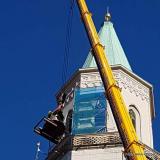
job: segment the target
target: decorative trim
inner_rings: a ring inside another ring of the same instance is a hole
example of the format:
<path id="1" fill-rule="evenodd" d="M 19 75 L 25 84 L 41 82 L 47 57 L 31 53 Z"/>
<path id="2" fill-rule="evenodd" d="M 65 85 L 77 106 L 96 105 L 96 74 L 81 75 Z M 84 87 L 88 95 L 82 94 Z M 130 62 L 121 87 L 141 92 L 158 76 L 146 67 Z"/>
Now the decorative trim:
<path id="1" fill-rule="evenodd" d="M 74 150 L 85 149 L 99 148 L 103 148 L 103 149 L 107 147 L 123 146 L 118 132 L 109 132 L 105 134 L 85 135 L 68 136 L 63 139 L 55 146 L 53 148 L 49 153 L 47 158 L 45 159 L 48 160 L 59 159 L 64 156 L 67 152 Z M 144 151 L 147 158 L 150 159 L 156 160 L 160 159 L 160 153 L 154 150 L 148 146 L 140 142 L 139 143 L 144 146 Z"/>
<path id="2" fill-rule="evenodd" d="M 122 146 L 122 143 L 120 138 L 118 132 L 109 132 L 105 134 L 80 135 L 72 136 L 74 135 L 67 136 L 65 137 L 55 146 L 53 148 L 49 153 L 47 158 L 45 159 L 47 160 L 51 160 L 60 158 L 64 156 L 68 151 L 82 149 L 102 148 L 105 148 L 111 146 Z"/>
<path id="3" fill-rule="evenodd" d="M 94 72 L 90 73 L 87 73 L 81 74 L 81 80 L 80 87 L 82 88 L 97 87 L 102 86 L 103 85 L 101 79 L 101 78 L 98 72 Z"/>
<path id="4" fill-rule="evenodd" d="M 128 75 L 124 72 L 120 70 L 115 70 L 117 71 L 113 71 L 115 77 L 118 82 L 119 86 L 125 89 L 128 89 L 130 92 L 131 93 L 137 96 L 138 98 L 139 96 L 142 100 L 146 100 L 148 102 L 150 101 L 149 94 L 149 89 L 139 82 L 130 76 Z"/>
<path id="5" fill-rule="evenodd" d="M 146 100 L 148 103 L 150 100 L 149 93 L 149 89 L 139 82 L 133 78 L 122 71 L 120 70 L 113 70 L 113 73 L 118 85 L 119 85 L 120 88 L 128 89 L 130 92 L 131 93 L 137 96 L 137 97 L 141 97 L 142 100 Z M 90 73 L 84 73 L 81 75 L 80 86 L 82 88 L 94 87 L 98 87 L 103 85 L 99 74 L 98 72 L 94 72 Z"/>
<path id="6" fill-rule="evenodd" d="M 83 148 L 87 146 L 103 145 L 123 144 L 122 143 L 118 132 L 109 132 L 105 134 L 97 134 L 87 135 L 83 135 L 75 136 L 73 139 L 73 143 L 74 147 Z"/>

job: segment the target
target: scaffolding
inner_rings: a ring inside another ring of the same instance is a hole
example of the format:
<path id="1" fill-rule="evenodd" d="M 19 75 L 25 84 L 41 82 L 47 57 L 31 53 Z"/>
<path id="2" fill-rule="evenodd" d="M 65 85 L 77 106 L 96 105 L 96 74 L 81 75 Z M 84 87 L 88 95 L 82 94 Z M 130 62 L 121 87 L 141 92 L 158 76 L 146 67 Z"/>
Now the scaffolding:
<path id="1" fill-rule="evenodd" d="M 103 87 L 93 87 L 91 88 L 84 88 L 86 89 L 79 88 L 75 90 L 75 96 L 73 110 L 72 129 L 72 134 L 74 135 L 81 134 L 85 134 L 102 133 L 106 132 L 106 107 L 107 105 Z"/>

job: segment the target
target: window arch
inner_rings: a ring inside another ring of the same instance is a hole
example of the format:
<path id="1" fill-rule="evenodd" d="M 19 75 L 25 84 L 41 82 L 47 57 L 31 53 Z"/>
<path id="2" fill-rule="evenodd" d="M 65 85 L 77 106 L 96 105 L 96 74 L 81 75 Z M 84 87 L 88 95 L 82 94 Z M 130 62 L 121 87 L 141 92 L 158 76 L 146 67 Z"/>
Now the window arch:
<path id="1" fill-rule="evenodd" d="M 133 125 L 136 131 L 136 115 L 134 111 L 132 110 L 134 109 L 129 109 L 129 114 Z"/>
<path id="2" fill-rule="evenodd" d="M 131 104 L 133 105 L 129 105 L 129 114 L 131 119 L 136 132 L 140 140 L 142 139 L 141 132 L 141 117 L 140 113 L 138 109 L 135 105 Z"/>

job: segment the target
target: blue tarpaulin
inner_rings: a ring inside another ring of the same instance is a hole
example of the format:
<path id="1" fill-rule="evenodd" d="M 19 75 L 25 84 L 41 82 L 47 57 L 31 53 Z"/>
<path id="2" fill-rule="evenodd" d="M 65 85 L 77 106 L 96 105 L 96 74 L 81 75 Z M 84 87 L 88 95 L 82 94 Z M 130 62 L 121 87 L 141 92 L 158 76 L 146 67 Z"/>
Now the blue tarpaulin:
<path id="1" fill-rule="evenodd" d="M 95 133 L 102 132 L 102 133 L 106 132 L 106 100 L 103 87 L 93 87 L 95 88 L 76 89 L 75 92 L 75 96 L 73 110 L 72 129 L 72 134 L 80 134 Z"/>

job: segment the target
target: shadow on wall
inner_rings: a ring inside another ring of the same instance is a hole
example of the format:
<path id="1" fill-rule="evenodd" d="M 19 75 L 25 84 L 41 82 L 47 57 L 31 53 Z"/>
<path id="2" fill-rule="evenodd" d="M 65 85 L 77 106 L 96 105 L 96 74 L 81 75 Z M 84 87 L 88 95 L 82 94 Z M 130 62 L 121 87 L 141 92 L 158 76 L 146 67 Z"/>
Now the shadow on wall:
<path id="1" fill-rule="evenodd" d="M 63 158 L 56 159 L 59 160 L 72 160 L 72 155 L 70 150 L 69 152 L 65 154 Z"/>

